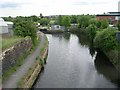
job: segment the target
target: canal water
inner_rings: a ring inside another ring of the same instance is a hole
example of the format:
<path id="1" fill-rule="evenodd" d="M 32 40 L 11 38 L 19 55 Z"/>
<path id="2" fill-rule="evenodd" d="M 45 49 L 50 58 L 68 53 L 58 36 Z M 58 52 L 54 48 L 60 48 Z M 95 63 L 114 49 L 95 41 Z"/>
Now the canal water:
<path id="1" fill-rule="evenodd" d="M 65 34 L 59 34 L 47 35 L 49 42 L 49 49 L 47 61 L 47 64 L 46 64 L 44 69 L 40 74 L 34 86 L 34 88 L 116 88 L 120 87 L 120 79 L 118 71 L 117 71 L 109 61 L 108 59 L 103 53 L 95 51 L 91 44 L 89 44 L 88 39 L 83 36 L 85 35 L 78 36 L 73 34 L 67 33 L 63 33 Z"/>

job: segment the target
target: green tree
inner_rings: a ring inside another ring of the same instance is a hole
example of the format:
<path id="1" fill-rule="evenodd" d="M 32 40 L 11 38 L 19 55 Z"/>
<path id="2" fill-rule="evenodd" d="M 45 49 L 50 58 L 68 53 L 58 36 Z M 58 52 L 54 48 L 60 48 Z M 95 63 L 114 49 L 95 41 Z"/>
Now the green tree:
<path id="1" fill-rule="evenodd" d="M 16 23 L 15 22 L 14 31 L 15 35 L 24 37 L 28 36 L 32 37 L 31 38 L 34 46 L 36 43 L 36 39 L 37 35 L 36 37 L 37 34 L 36 27 L 32 21 L 20 21 Z M 20 18 L 20 20 L 21 20 L 21 19 Z"/>
<path id="2" fill-rule="evenodd" d="M 39 21 L 39 18 L 35 15 L 31 16 L 30 15 L 30 19 L 34 22 L 35 22 Z"/>
<path id="3" fill-rule="evenodd" d="M 78 17 L 78 23 L 80 28 L 85 28 L 89 26 L 89 24 L 90 16 L 86 15 L 82 15 Z"/>
<path id="4" fill-rule="evenodd" d="M 94 18 L 93 18 L 89 20 L 89 24 L 95 24 L 93 25 L 97 26 L 97 20 Z"/>
<path id="5" fill-rule="evenodd" d="M 101 20 L 101 28 L 104 29 L 108 27 L 109 25 L 109 23 L 107 19 L 103 19 L 105 20 Z"/>
<path id="6" fill-rule="evenodd" d="M 49 24 L 50 20 L 47 18 L 41 18 L 39 21 L 40 24 L 44 26 L 47 26 Z"/>
<path id="7" fill-rule="evenodd" d="M 115 48 L 116 46 L 117 48 L 116 32 L 116 30 L 109 28 L 107 29 L 106 29 L 98 33 L 97 34 L 94 41 L 95 45 L 95 47 L 101 49 L 102 51 L 106 51 L 107 52 L 110 50 L 114 50 Z"/>
<path id="8" fill-rule="evenodd" d="M 72 15 L 71 18 L 71 23 L 77 23 L 77 16 L 76 15 Z"/>
<path id="9" fill-rule="evenodd" d="M 59 25 L 63 26 L 63 17 L 64 16 L 60 15 L 59 14 L 58 19 L 57 21 Z"/>
<path id="10" fill-rule="evenodd" d="M 100 28 L 101 26 L 101 21 L 97 21 L 96 24 L 97 28 Z"/>
<path id="11" fill-rule="evenodd" d="M 40 14 L 40 18 L 43 18 L 43 16 L 41 12 Z"/>
<path id="12" fill-rule="evenodd" d="M 91 41 L 93 41 L 96 35 L 97 28 L 94 24 L 90 24 L 92 25 L 89 25 L 87 29 L 88 35 Z"/>
<path id="13" fill-rule="evenodd" d="M 71 22 L 70 24 L 70 17 L 68 16 L 64 16 L 62 21 L 62 25 L 66 27 L 66 28 L 70 26 Z"/>

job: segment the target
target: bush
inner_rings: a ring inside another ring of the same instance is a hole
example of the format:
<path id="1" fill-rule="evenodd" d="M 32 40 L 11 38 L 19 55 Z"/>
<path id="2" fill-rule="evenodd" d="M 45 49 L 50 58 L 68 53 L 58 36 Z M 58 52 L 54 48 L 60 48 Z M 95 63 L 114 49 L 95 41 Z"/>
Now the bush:
<path id="1" fill-rule="evenodd" d="M 36 41 L 37 33 L 36 28 L 33 22 L 29 21 L 21 21 L 19 22 L 15 22 L 14 29 L 14 31 L 15 35 L 24 37 L 29 36 L 31 37 L 33 45 L 35 45 Z"/>
<path id="2" fill-rule="evenodd" d="M 96 34 L 97 27 L 93 24 L 92 24 L 88 26 L 87 31 L 88 35 L 91 41 L 92 40 L 95 38 Z"/>
<path id="3" fill-rule="evenodd" d="M 109 25 L 109 23 L 107 19 L 103 19 L 105 20 L 101 20 L 101 28 L 104 29 L 108 27 Z"/>
<path id="4" fill-rule="evenodd" d="M 116 38 L 116 30 L 108 28 L 108 29 L 98 32 L 96 36 L 94 41 L 96 49 L 97 48 L 102 49 L 102 51 L 104 51 L 108 52 L 110 50 L 114 50 L 117 46 L 118 44 Z"/>

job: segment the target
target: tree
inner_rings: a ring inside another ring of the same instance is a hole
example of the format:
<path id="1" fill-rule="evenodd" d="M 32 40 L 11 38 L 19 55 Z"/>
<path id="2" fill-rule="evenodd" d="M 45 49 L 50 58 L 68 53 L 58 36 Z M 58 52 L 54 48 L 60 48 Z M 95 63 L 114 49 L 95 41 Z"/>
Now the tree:
<path id="1" fill-rule="evenodd" d="M 10 15 L 9 17 L 1 17 L 6 21 L 13 21 L 14 17 L 13 19 Z"/>
<path id="2" fill-rule="evenodd" d="M 96 27 L 97 23 L 97 20 L 94 18 L 93 18 L 89 20 L 89 24 L 94 24 Z"/>
<path id="3" fill-rule="evenodd" d="M 18 21 L 20 22 L 16 22 L 14 27 L 14 31 L 15 35 L 24 37 L 29 36 L 31 37 L 33 45 L 37 44 L 36 43 L 36 39 L 37 35 L 36 37 L 37 33 L 36 28 L 33 22 L 31 21 Z"/>
<path id="4" fill-rule="evenodd" d="M 108 27 L 109 25 L 109 23 L 107 19 L 103 19 L 105 20 L 101 20 L 101 28 L 104 29 Z"/>
<path id="5" fill-rule="evenodd" d="M 87 31 L 88 29 L 88 34 L 91 41 L 93 41 L 96 35 L 97 27 L 93 24 L 92 24 L 88 26 Z"/>
<path id="6" fill-rule="evenodd" d="M 57 21 L 59 25 L 63 26 L 63 17 L 64 16 L 60 15 L 59 14 L 58 19 Z"/>
<path id="7" fill-rule="evenodd" d="M 30 19 L 34 22 L 36 22 L 40 19 L 35 15 L 31 16 L 30 15 Z"/>
<path id="8" fill-rule="evenodd" d="M 44 26 L 47 26 L 49 23 L 50 22 L 49 19 L 45 18 L 41 18 L 39 21 L 40 24 Z"/>
<path id="9" fill-rule="evenodd" d="M 89 24 L 90 16 L 86 15 L 82 15 L 78 17 L 78 23 L 80 28 L 85 28 L 89 26 Z"/>
<path id="10" fill-rule="evenodd" d="M 77 16 L 76 15 L 72 15 L 71 18 L 71 23 L 77 23 Z"/>
<path id="11" fill-rule="evenodd" d="M 101 21 L 97 21 L 96 24 L 97 28 L 100 28 L 101 26 Z"/>
<path id="12" fill-rule="evenodd" d="M 66 28 L 70 26 L 70 17 L 68 16 L 64 16 L 62 21 L 62 25 L 66 27 Z"/>
<path id="13" fill-rule="evenodd" d="M 41 12 L 40 14 L 40 18 L 43 18 L 43 16 Z"/>
<path id="14" fill-rule="evenodd" d="M 95 45 L 95 47 L 107 52 L 111 50 L 114 50 L 117 45 L 118 41 L 117 43 L 116 34 L 116 30 L 112 29 L 113 28 L 109 28 L 107 29 L 106 29 L 98 33 L 97 34 L 94 41 Z"/>

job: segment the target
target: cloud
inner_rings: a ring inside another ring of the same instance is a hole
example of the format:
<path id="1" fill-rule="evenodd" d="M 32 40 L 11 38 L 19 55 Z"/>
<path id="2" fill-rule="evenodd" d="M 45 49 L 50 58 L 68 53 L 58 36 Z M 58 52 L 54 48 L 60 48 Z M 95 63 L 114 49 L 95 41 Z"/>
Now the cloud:
<path id="1" fill-rule="evenodd" d="M 77 1 L 79 2 L 74 2 L 73 6 L 74 5 L 99 5 L 109 3 L 107 2 L 94 2 L 82 1 Z"/>
<path id="2" fill-rule="evenodd" d="M 0 8 L 14 8 L 22 6 L 21 5 L 17 3 L 14 3 L 8 2 L 6 3 L 2 3 L 0 4 Z"/>
<path id="3" fill-rule="evenodd" d="M 119 10 L 118 9 L 117 5 L 119 0 L 99 0 L 101 1 L 95 0 L 88 0 L 90 1 L 86 0 L 0 0 L 0 12 L 3 12 L 1 13 L 0 14 L 0 16 L 24 16 L 35 15 L 39 15 L 41 13 L 44 15 L 57 15 L 62 14 L 66 15 L 73 14 L 96 14 L 106 12 L 113 11 L 111 12 L 115 11 Z"/>

